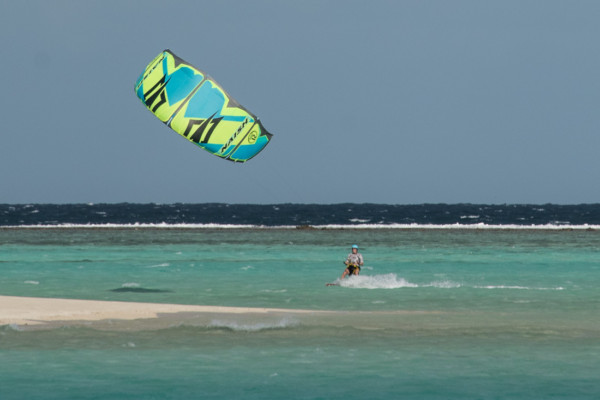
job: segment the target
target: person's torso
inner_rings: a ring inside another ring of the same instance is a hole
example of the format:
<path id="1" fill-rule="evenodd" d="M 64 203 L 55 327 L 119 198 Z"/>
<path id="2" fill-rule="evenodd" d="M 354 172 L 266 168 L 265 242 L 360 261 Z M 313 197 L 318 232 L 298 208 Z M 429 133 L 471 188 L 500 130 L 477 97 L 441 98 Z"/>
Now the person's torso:
<path id="1" fill-rule="evenodd" d="M 350 253 L 347 258 L 349 263 L 354 264 L 359 266 L 362 261 L 362 255 L 359 253 L 353 254 L 355 253 Z"/>

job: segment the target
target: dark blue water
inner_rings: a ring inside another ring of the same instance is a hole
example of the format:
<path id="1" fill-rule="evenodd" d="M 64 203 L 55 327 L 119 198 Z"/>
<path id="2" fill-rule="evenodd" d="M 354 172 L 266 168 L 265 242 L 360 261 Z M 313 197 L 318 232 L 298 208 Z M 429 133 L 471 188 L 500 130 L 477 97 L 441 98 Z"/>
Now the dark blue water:
<path id="1" fill-rule="evenodd" d="M 143 204 L 121 203 L 110 204 L 0 204 L 0 226 L 90 224 L 221 224 L 274 226 L 333 225 L 449 225 L 453 224 L 468 225 L 482 224 L 496 226 L 563 225 L 600 225 L 600 204 L 558 205 L 553 204 L 535 205 L 424 204 L 414 205 L 360 204 L 287 204 L 265 205 L 237 204 Z"/>

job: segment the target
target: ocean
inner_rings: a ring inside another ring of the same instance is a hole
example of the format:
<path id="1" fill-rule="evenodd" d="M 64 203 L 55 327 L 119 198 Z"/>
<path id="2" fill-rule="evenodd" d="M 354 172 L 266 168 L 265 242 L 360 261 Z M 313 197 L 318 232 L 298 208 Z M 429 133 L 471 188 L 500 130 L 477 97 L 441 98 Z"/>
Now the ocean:
<path id="1" fill-rule="evenodd" d="M 106 321 L 100 327 L 85 323 L 75 326 L 57 324 L 43 329 L 14 325 L 0 326 L 0 399 L 283 399 L 598 399 L 600 390 L 600 204 L 566 205 L 473 205 L 289 204 L 267 205 L 217 204 L 42 204 L 0 205 L 0 295 L 36 297 L 310 310 L 307 314 L 221 315 L 214 318 L 171 318 L 167 326 L 156 327 L 143 321 Z M 339 281 L 351 244 L 358 244 L 366 262 L 359 276 Z"/>

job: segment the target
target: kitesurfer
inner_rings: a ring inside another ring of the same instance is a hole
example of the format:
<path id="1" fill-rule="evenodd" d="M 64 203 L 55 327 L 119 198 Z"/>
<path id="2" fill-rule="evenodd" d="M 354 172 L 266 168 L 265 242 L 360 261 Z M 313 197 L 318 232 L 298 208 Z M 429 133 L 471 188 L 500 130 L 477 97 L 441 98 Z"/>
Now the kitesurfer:
<path id="1" fill-rule="evenodd" d="M 343 262 L 347 266 L 342 275 L 340 279 L 344 279 L 347 275 L 359 275 L 361 267 L 364 263 L 362 254 L 358 253 L 358 245 L 354 244 L 351 248 L 351 253 L 347 257 L 346 261 Z"/>

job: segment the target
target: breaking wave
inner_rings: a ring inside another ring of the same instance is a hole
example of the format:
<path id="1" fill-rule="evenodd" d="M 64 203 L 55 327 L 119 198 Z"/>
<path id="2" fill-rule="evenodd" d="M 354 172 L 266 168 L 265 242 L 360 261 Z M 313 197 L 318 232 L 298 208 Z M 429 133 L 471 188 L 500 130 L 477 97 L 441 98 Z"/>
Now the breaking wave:
<path id="1" fill-rule="evenodd" d="M 273 322 L 242 323 L 235 321 L 214 320 L 207 326 L 211 328 L 223 328 L 235 331 L 254 332 L 266 330 L 279 329 L 283 329 L 298 326 L 299 322 L 287 317 Z"/>

